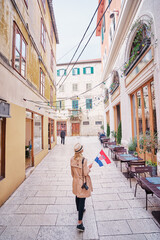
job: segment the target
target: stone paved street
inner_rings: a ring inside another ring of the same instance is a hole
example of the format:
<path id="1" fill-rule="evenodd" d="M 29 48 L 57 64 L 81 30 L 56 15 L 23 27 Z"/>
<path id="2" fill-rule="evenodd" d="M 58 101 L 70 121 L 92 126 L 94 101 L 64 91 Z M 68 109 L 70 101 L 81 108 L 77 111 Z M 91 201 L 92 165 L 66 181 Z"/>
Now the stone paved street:
<path id="1" fill-rule="evenodd" d="M 156 209 L 160 210 L 160 200 L 153 196 L 149 196 L 149 208 L 147 212 L 145 209 L 145 192 L 138 187 L 137 195 L 134 199 L 134 182 L 131 190 L 129 186 L 129 182 L 123 175 L 113 161 L 110 165 L 101 168 L 94 162 L 91 174 L 94 190 L 92 197 L 87 199 L 86 204 L 86 211 L 84 215 L 84 225 L 86 229 L 84 233 L 80 233 L 76 231 L 77 217 L 77 212 L 75 206 L 75 199 L 72 193 L 72 179 L 70 173 L 70 159 L 73 154 L 73 146 L 78 142 L 82 143 L 84 147 L 84 154 L 91 163 L 102 147 L 97 137 L 71 137 L 66 139 L 66 145 L 60 145 L 60 139 L 58 139 L 58 143 L 53 150 L 51 150 L 41 163 L 35 169 L 32 173 L 0 209 L 0 240 L 75 240 L 84 239 L 115 240 L 156 240 L 160 239 L 160 229 L 157 222 L 152 216 L 151 211 Z M 103 150 L 108 153 L 107 149 Z"/>

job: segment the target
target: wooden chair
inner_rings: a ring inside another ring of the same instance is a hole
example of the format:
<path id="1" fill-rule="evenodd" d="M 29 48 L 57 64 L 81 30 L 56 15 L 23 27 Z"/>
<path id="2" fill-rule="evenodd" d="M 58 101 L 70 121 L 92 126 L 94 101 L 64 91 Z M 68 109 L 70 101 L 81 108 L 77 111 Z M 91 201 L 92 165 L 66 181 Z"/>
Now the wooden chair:
<path id="1" fill-rule="evenodd" d="M 115 162 L 117 168 L 117 164 L 119 160 L 118 155 L 121 154 L 126 154 L 127 152 L 127 150 L 123 147 L 122 147 L 118 149 L 114 148 L 116 149 L 111 153 L 115 154 L 115 156 L 116 157 L 112 158 Z"/>
<path id="2" fill-rule="evenodd" d="M 143 160 L 141 161 L 131 161 L 126 163 L 127 173 L 127 180 L 129 177 L 130 183 L 130 189 L 132 187 L 131 180 L 132 176 L 135 176 L 136 174 L 136 167 L 144 167 L 145 165 L 145 161 Z"/>
<path id="3" fill-rule="evenodd" d="M 147 198 L 148 194 L 152 194 L 153 197 L 153 192 L 144 185 L 141 181 L 141 174 L 144 174 L 146 178 L 146 175 L 147 173 L 151 175 L 149 176 L 152 176 L 152 167 L 150 166 L 145 166 L 143 167 L 135 167 L 135 175 L 134 177 L 137 181 L 135 188 L 135 192 L 134 196 L 136 197 L 137 186 L 138 184 L 142 187 L 141 188 L 145 190 L 146 196 L 146 211 L 148 207 L 148 196 Z"/>

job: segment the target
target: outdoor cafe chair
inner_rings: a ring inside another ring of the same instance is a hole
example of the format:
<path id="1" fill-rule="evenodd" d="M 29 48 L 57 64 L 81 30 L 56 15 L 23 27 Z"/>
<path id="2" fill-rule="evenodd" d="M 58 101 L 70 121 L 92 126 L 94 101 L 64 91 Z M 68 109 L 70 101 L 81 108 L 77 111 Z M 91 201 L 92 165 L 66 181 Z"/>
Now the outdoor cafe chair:
<path id="1" fill-rule="evenodd" d="M 145 166 L 143 167 L 135 167 L 135 173 L 134 177 L 137 181 L 135 188 L 135 192 L 134 195 L 136 198 L 137 185 L 140 185 L 143 190 L 144 188 L 146 195 L 146 209 L 147 211 L 148 203 L 147 205 L 148 201 L 148 194 L 152 194 L 153 197 L 153 192 L 144 184 L 141 182 L 141 174 L 144 174 L 146 178 L 146 175 L 147 173 L 151 175 L 152 177 L 152 167 L 150 166 Z"/>
<path id="2" fill-rule="evenodd" d="M 145 161 L 143 160 L 141 161 L 131 161 L 126 163 L 127 173 L 127 180 L 129 177 L 130 183 L 130 188 L 132 187 L 131 180 L 132 176 L 135 176 L 137 174 L 136 171 L 137 167 L 144 167 L 145 165 Z"/>
<path id="3" fill-rule="evenodd" d="M 116 150 L 116 147 L 112 153 L 114 154 L 114 157 L 112 157 L 113 161 L 115 162 L 116 166 L 116 168 L 119 160 L 119 154 L 123 154 L 127 153 L 127 150 L 123 147 L 119 148 L 117 148 Z"/>

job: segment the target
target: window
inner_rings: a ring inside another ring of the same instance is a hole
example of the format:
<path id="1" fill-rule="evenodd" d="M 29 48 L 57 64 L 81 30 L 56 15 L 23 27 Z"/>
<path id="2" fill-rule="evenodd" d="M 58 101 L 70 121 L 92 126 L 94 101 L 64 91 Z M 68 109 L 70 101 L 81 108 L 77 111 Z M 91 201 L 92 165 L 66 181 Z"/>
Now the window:
<path id="1" fill-rule="evenodd" d="M 28 0 L 24 0 L 26 6 L 28 9 Z"/>
<path id="2" fill-rule="evenodd" d="M 51 52 L 51 69 L 53 73 L 54 60 L 54 57 L 52 49 Z"/>
<path id="3" fill-rule="evenodd" d="M 83 121 L 83 125 L 89 125 L 89 121 Z"/>
<path id="4" fill-rule="evenodd" d="M 138 148 L 140 147 L 139 142 L 140 138 L 141 140 L 142 135 L 147 133 L 156 134 L 157 132 L 156 112 L 155 105 L 154 86 L 154 81 L 153 81 L 146 84 L 140 88 L 131 96 L 132 104 L 132 129 L 133 137 L 137 137 L 137 142 Z"/>
<path id="5" fill-rule="evenodd" d="M 72 75 L 80 75 L 80 69 L 78 68 L 73 68 L 72 71 Z"/>
<path id="6" fill-rule="evenodd" d="M 92 99 L 86 99 L 86 109 L 92 109 Z"/>
<path id="7" fill-rule="evenodd" d="M 61 108 L 61 110 L 65 110 L 65 101 L 64 100 L 60 100 L 56 102 L 56 106 L 59 111 Z"/>
<path id="8" fill-rule="evenodd" d="M 24 78 L 26 74 L 26 44 L 25 40 L 23 36 L 19 30 L 16 24 L 14 22 L 14 43 L 13 60 L 13 66 Z"/>
<path id="9" fill-rule="evenodd" d="M 64 85 L 61 85 L 59 89 L 59 92 L 64 92 Z"/>
<path id="10" fill-rule="evenodd" d="M 111 2 L 111 0 L 108 0 L 108 6 Z"/>
<path id="11" fill-rule="evenodd" d="M 53 88 L 54 87 L 50 86 L 50 101 L 51 107 L 53 104 Z"/>
<path id="12" fill-rule="evenodd" d="M 5 118 L 1 118 L 0 121 L 0 180 L 5 177 L 5 132 L 6 120 Z"/>
<path id="13" fill-rule="evenodd" d="M 102 45 L 104 40 L 104 35 L 103 26 L 101 29 L 101 37 Z"/>
<path id="14" fill-rule="evenodd" d="M 41 68 L 40 71 L 40 93 L 43 97 L 45 94 L 45 76 Z"/>
<path id="15" fill-rule="evenodd" d="M 102 125 L 102 121 L 95 121 L 95 125 Z"/>
<path id="16" fill-rule="evenodd" d="M 42 116 L 37 114 L 34 114 L 34 152 L 35 154 L 39 152 L 41 149 L 42 151 Z"/>
<path id="17" fill-rule="evenodd" d="M 85 67 L 87 68 L 83 68 L 83 74 L 93 74 L 94 72 L 94 68 L 92 67 Z"/>
<path id="18" fill-rule="evenodd" d="M 45 1 L 47 0 L 40 0 L 42 1 L 42 5 L 45 12 L 46 6 L 46 2 Z"/>
<path id="19" fill-rule="evenodd" d="M 78 89 L 78 84 L 73 84 L 72 86 L 72 90 L 75 91 L 79 90 Z"/>
<path id="20" fill-rule="evenodd" d="M 103 19 L 101 30 L 101 35 L 102 45 L 104 40 L 105 24 L 105 16 L 104 14 Z"/>
<path id="21" fill-rule="evenodd" d="M 78 113 L 79 112 L 74 110 L 78 109 L 78 100 L 72 100 L 72 109 L 75 111 L 72 111 L 72 113 L 74 116 L 78 114 Z"/>
<path id="22" fill-rule="evenodd" d="M 46 44 L 46 32 L 44 22 L 42 18 L 41 21 L 41 43 L 43 47 L 44 51 L 45 50 Z"/>
<path id="23" fill-rule="evenodd" d="M 66 76 L 66 69 L 60 69 L 58 70 L 57 71 L 57 76 Z"/>
<path id="24" fill-rule="evenodd" d="M 90 90 L 91 88 L 91 83 L 87 83 L 86 86 L 86 90 Z"/>

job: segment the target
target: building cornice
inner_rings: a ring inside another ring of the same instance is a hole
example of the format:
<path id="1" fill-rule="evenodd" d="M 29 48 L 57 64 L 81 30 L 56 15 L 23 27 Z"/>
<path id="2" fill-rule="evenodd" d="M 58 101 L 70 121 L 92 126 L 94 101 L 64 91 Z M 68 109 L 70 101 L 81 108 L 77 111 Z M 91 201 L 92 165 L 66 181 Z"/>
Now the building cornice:
<path id="1" fill-rule="evenodd" d="M 59 40 L 57 28 L 56 23 L 54 12 L 52 2 L 52 0 L 48 0 L 48 4 L 50 12 L 50 14 L 51 18 L 54 31 L 56 39 L 56 43 L 59 44 Z"/>
<path id="2" fill-rule="evenodd" d="M 90 64 L 95 63 L 101 63 L 101 59 L 93 59 L 89 60 L 83 60 L 76 62 L 74 62 L 70 63 L 70 65 L 76 64 L 74 65 L 78 64 L 76 65 L 83 64 L 87 64 L 92 63 Z M 66 63 L 60 63 L 56 65 L 58 66 L 68 65 L 69 63 L 70 62 L 68 62 Z"/>
<path id="3" fill-rule="evenodd" d="M 142 0 L 138 0 L 134 1 L 130 0 L 127 0 L 123 6 L 116 29 L 114 37 L 112 43 L 109 53 L 107 61 L 104 67 L 103 73 L 102 76 L 102 81 L 105 80 L 108 75 L 112 72 L 114 64 L 118 55 L 122 45 L 130 29 L 130 27 L 133 21 L 139 7 L 139 4 L 140 6 Z"/>

